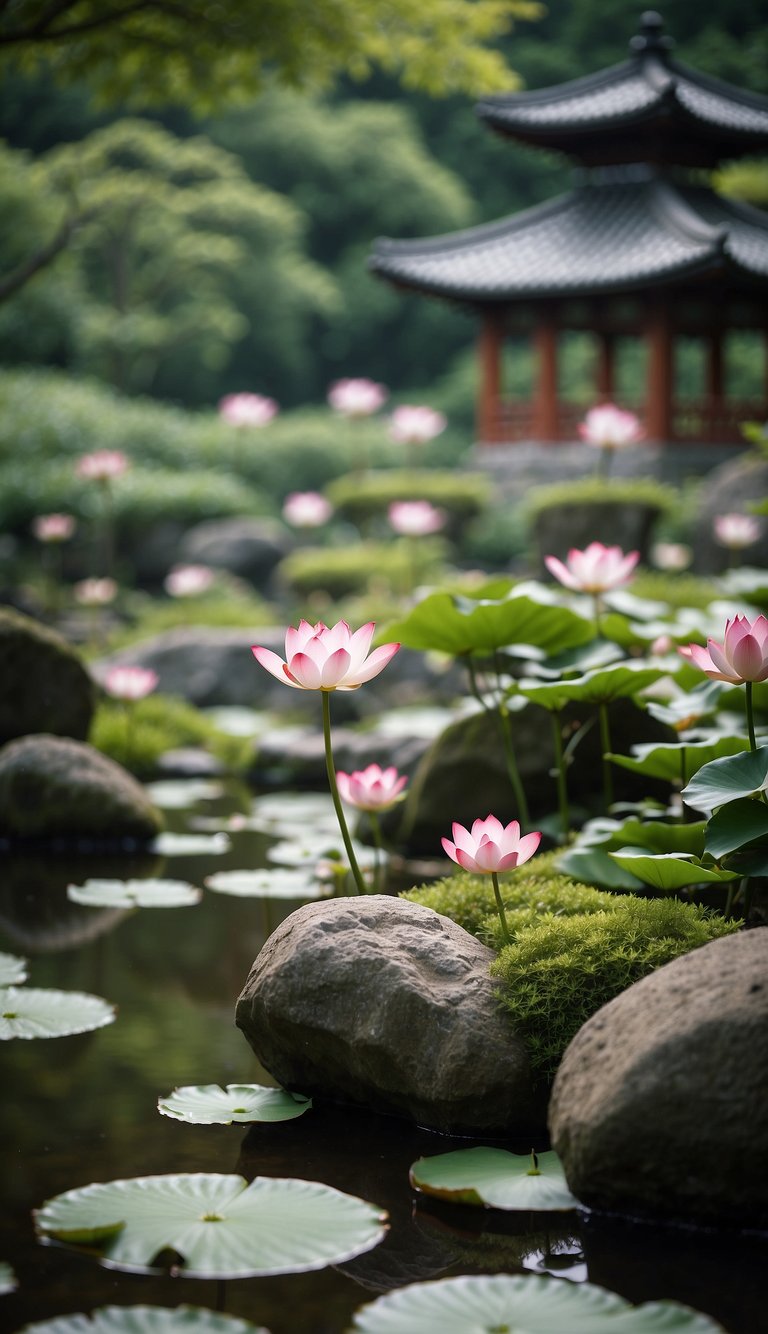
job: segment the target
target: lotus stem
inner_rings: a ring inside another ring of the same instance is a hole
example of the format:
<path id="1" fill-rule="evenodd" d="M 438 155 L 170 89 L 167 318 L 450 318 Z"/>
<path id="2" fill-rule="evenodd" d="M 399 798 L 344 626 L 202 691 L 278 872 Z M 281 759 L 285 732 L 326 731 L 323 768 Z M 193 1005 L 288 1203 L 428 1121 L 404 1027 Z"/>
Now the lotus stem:
<path id="1" fill-rule="evenodd" d="M 327 775 L 332 798 L 343 841 L 358 894 L 365 895 L 366 889 L 354 851 L 351 838 L 344 814 L 337 783 L 332 749 L 330 715 L 330 690 L 321 690 L 325 754 Z"/>
<path id="2" fill-rule="evenodd" d="M 526 826 L 530 823 L 527 802 L 519 770 L 513 745 L 508 711 L 505 704 L 501 703 L 498 710 L 501 726 L 504 749 L 508 774 L 516 801 L 521 824 Z"/>
<path id="3" fill-rule="evenodd" d="M 497 873 L 494 870 L 491 874 L 495 898 L 505 944 L 511 944 L 511 937 L 508 928 L 503 903 L 501 897 Z"/>
<path id="4" fill-rule="evenodd" d="M 608 756 L 611 751 L 611 744 L 608 715 L 607 704 L 603 701 L 598 707 L 602 756 L 602 770 L 604 798 L 606 814 L 613 801 L 613 791 L 612 776 Z"/>
<path id="5" fill-rule="evenodd" d="M 369 811 L 368 814 L 375 845 L 376 849 L 376 856 L 374 872 L 374 885 L 376 892 L 379 892 L 381 887 L 381 879 L 385 850 L 381 830 L 381 825 L 377 815 L 374 811 Z"/>
<path id="6" fill-rule="evenodd" d="M 560 816 L 562 840 L 566 840 L 570 826 L 570 817 L 565 756 L 563 744 L 561 715 L 559 711 L 553 711 L 551 715 L 553 730 L 554 748 L 555 752 L 558 807 Z"/>
<path id="7" fill-rule="evenodd" d="M 593 609 L 596 636 L 601 636 L 601 627 L 602 605 L 601 598 L 599 593 L 593 593 Z"/>
<path id="8" fill-rule="evenodd" d="M 756 751 L 757 747 L 754 722 L 753 699 L 753 681 L 745 681 L 745 701 L 747 725 L 749 734 L 750 748 L 752 752 Z"/>

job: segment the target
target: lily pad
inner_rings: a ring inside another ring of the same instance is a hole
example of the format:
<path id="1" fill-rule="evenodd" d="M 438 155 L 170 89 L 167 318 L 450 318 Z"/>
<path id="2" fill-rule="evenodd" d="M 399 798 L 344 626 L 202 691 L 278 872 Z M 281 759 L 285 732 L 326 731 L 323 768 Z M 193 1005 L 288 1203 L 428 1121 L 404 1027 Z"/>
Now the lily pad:
<path id="1" fill-rule="evenodd" d="M 199 801 L 215 799 L 222 795 L 222 783 L 206 779 L 180 779 L 178 780 L 162 780 L 147 784 L 145 790 L 153 804 L 164 809 L 183 809 Z"/>
<path id="2" fill-rule="evenodd" d="M 169 1095 L 158 1100 L 158 1111 L 163 1115 L 195 1124 L 222 1124 L 283 1121 L 297 1118 L 311 1107 L 312 1100 L 285 1090 L 253 1084 L 247 1085 L 229 1085 L 224 1089 L 215 1084 L 203 1086 L 184 1086 L 176 1089 Z"/>
<path id="3" fill-rule="evenodd" d="M 5 1262 L 0 1262 L 0 1295 L 4 1295 L 16 1290 L 18 1284 L 13 1270 L 9 1264 Z"/>
<path id="4" fill-rule="evenodd" d="M 347 864 L 347 858 L 343 843 L 337 831 L 335 836 L 318 836 L 305 840 L 295 838 L 275 843 L 266 853 L 268 860 L 284 865 L 313 867 L 317 862 L 328 859 Z M 377 857 L 376 849 L 353 840 L 353 849 L 359 865 L 368 867 L 375 864 Z"/>
<path id="5" fill-rule="evenodd" d="M 16 1039 L 53 1038 L 94 1030 L 114 1022 L 116 1014 L 115 1007 L 99 997 L 83 993 L 46 989 L 8 987 L 0 990 L 0 1040 Z"/>
<path id="6" fill-rule="evenodd" d="M 27 977 L 27 960 L 21 957 L 5 953 L 0 953 L 0 987 L 5 987 L 23 983 Z"/>
<path id="7" fill-rule="evenodd" d="M 264 1328 L 253 1325 L 250 1321 L 187 1305 L 171 1308 L 141 1305 L 104 1307 L 85 1315 L 80 1312 L 25 1326 L 25 1334 L 174 1334 L 187 1330 L 192 1334 L 269 1334 Z"/>
<path id="8" fill-rule="evenodd" d="M 232 845 L 227 833 L 219 832 L 211 834 L 193 833 L 178 833 L 170 831 L 162 831 L 151 844 L 151 851 L 163 856 L 182 856 L 212 854 L 218 855 L 228 852 Z"/>
<path id="9" fill-rule="evenodd" d="M 161 879 L 127 880 L 90 879 L 82 885 L 69 885 L 67 891 L 67 896 L 71 901 L 85 905 L 98 907 L 151 908 L 169 908 L 194 905 L 200 902 L 202 895 L 201 891 L 187 882 Z"/>
<path id="10" fill-rule="evenodd" d="M 474 1334 L 566 1334 L 650 1334 L 724 1334 L 723 1328 L 710 1318 L 676 1302 L 656 1301 L 634 1307 L 617 1295 L 590 1283 L 574 1283 L 547 1276 L 501 1275 L 477 1275 L 413 1284 L 385 1294 L 356 1312 L 352 1329 L 356 1334 Z"/>
<path id="11" fill-rule="evenodd" d="M 326 886 L 319 882 L 312 882 L 308 877 L 307 868 L 300 870 L 277 868 L 271 869 L 225 871 L 212 874 L 204 879 L 205 887 L 215 892 L 240 897 L 311 900 L 326 897 L 328 892 Z"/>
<path id="12" fill-rule="evenodd" d="M 420 1159 L 411 1166 L 410 1185 L 426 1194 L 454 1202 L 511 1210 L 559 1211 L 577 1209 L 578 1202 L 568 1189 L 561 1163 L 556 1153 L 551 1150 L 540 1154 L 520 1155 L 502 1149 L 479 1146 Z"/>
<path id="13" fill-rule="evenodd" d="M 193 1278 L 240 1278 L 316 1270 L 354 1257 L 376 1246 L 386 1233 L 386 1213 L 376 1206 L 318 1182 L 260 1177 L 249 1183 L 238 1174 L 190 1173 L 149 1176 L 88 1185 L 56 1196 L 34 1214 L 39 1235 L 96 1250 L 104 1265 L 134 1272 L 147 1271 L 162 1252 L 173 1251 L 180 1259 L 174 1271 Z"/>
<path id="14" fill-rule="evenodd" d="M 329 795 L 317 793 L 276 793 L 257 798 L 248 821 L 248 828 L 277 834 L 291 834 L 300 826 L 305 832 L 309 829 L 326 832 L 332 830 L 338 831 L 338 825 L 332 801 Z"/>

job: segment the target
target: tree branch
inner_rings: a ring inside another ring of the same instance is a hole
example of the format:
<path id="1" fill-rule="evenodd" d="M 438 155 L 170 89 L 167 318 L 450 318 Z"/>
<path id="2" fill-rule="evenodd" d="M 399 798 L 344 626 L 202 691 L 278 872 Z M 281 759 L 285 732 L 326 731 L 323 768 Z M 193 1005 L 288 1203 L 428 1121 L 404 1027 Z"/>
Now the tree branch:
<path id="1" fill-rule="evenodd" d="M 10 298 L 26 285 L 36 274 L 51 264 L 66 247 L 75 231 L 94 216 L 97 210 L 92 209 L 80 214 L 72 215 L 66 219 L 53 239 L 4 277 L 0 278 L 0 303 Z"/>

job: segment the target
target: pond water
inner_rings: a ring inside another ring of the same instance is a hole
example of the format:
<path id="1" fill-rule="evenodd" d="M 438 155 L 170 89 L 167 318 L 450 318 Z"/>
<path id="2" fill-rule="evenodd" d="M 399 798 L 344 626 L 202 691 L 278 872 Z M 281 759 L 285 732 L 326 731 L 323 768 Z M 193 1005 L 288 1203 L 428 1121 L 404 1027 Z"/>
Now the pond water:
<path id="1" fill-rule="evenodd" d="M 0 1330 L 17 1331 L 30 1322 L 110 1304 L 198 1305 L 244 1317 L 278 1334 L 342 1334 L 356 1308 L 381 1293 L 414 1280 L 484 1272 L 548 1272 L 574 1282 L 589 1278 L 636 1302 L 673 1297 L 717 1317 L 731 1334 L 761 1334 L 765 1330 L 768 1242 L 759 1236 L 649 1227 L 636 1221 L 577 1215 L 519 1215 L 425 1202 L 408 1188 L 408 1168 L 416 1158 L 467 1144 L 402 1122 L 349 1109 L 317 1106 L 298 1120 L 271 1125 L 196 1126 L 175 1122 L 156 1113 L 157 1098 L 184 1084 L 272 1083 L 232 1021 L 236 998 L 265 937 L 298 903 L 239 898 L 206 891 L 199 907 L 130 911 L 82 907 L 67 900 L 66 885 L 96 875 L 160 874 L 200 885 L 214 871 L 262 866 L 271 839 L 250 829 L 232 832 L 227 853 L 173 856 L 148 868 L 127 859 L 107 865 L 102 858 L 5 854 L 0 889 L 0 950 L 29 959 L 29 985 L 95 993 L 118 1005 L 117 1022 L 94 1032 L 52 1040 L 13 1040 L 0 1044 L 1 1117 L 3 1202 L 0 1223 L 0 1259 L 13 1265 L 19 1288 L 0 1299 Z M 316 1179 L 372 1201 L 390 1213 L 390 1229 L 383 1243 L 354 1260 L 313 1273 L 222 1282 L 175 1277 L 170 1272 L 128 1273 L 105 1267 L 91 1256 L 36 1240 L 31 1212 L 56 1194 L 93 1182 L 174 1172 L 214 1172 Z M 225 820 L 233 802 L 228 797 L 196 806 L 212 825 Z M 167 818 L 172 829 L 185 830 L 190 812 L 175 810 Z M 505 1146 L 526 1153 L 531 1144 Z"/>

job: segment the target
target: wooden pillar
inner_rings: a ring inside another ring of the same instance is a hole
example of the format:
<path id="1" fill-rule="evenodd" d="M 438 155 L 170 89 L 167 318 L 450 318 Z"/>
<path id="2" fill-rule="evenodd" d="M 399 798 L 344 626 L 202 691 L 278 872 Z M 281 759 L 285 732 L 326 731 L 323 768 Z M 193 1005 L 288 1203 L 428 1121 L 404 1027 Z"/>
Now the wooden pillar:
<path id="1" fill-rule="evenodd" d="M 613 334 L 600 330 L 597 335 L 596 389 L 598 399 L 605 401 L 613 401 L 615 394 L 615 338 Z"/>
<path id="2" fill-rule="evenodd" d="M 710 442 L 722 438 L 722 419 L 724 403 L 724 370 L 722 329 L 716 328 L 711 331 L 707 338 L 706 383 L 707 419 L 705 425 L 705 435 Z"/>
<path id="3" fill-rule="evenodd" d="M 650 308 L 647 329 L 648 351 L 648 370 L 646 420 L 646 429 L 648 440 L 658 442 L 667 442 L 673 440 L 674 348 L 669 305 L 662 297 Z"/>
<path id="4" fill-rule="evenodd" d="M 478 348 L 479 362 L 479 384 L 476 411 L 476 432 L 478 443 L 498 443 L 500 438 L 501 353 L 503 344 L 503 323 L 498 313 L 485 312 L 479 336 Z"/>
<path id="5" fill-rule="evenodd" d="M 535 393 L 533 419 L 533 439 L 543 441 L 556 441 L 559 437 L 557 340 L 558 327 L 555 318 L 548 314 L 541 318 L 536 330 L 534 342 L 537 366 L 537 380 Z"/>

